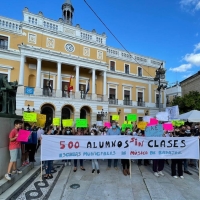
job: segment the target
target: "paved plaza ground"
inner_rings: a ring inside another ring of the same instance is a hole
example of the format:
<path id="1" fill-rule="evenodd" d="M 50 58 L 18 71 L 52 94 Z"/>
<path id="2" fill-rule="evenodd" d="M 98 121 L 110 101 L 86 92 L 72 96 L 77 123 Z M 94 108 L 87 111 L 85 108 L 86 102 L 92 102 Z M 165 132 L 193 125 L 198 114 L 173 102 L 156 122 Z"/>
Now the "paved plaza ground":
<path id="1" fill-rule="evenodd" d="M 1 200 L 9 199 L 14 200 L 31 200 L 35 199 L 40 200 L 114 200 L 187 200 L 196 200 L 200 199 L 200 184 L 198 174 L 198 170 L 194 168 L 189 168 L 193 175 L 184 174 L 185 179 L 174 179 L 171 175 L 170 165 L 165 164 L 164 172 L 165 176 L 163 177 L 155 177 L 152 172 L 152 165 L 146 166 L 138 166 L 136 161 L 132 163 L 132 170 L 131 177 L 123 175 L 120 161 L 118 162 L 119 170 L 117 171 L 113 168 L 106 170 L 107 166 L 107 160 L 99 160 L 101 173 L 99 174 L 91 174 L 92 169 L 91 162 L 88 160 L 84 161 L 84 166 L 87 171 L 83 171 L 78 168 L 77 172 L 73 172 L 73 166 L 64 166 L 63 162 L 59 161 L 54 161 L 54 168 L 58 171 L 54 173 L 54 178 L 49 180 L 41 181 L 39 163 L 39 153 L 37 156 L 37 162 L 35 167 L 34 174 L 24 186 L 19 189 L 19 186 L 22 186 L 25 178 L 21 180 L 10 189 L 0 196 Z M 80 188 L 74 189 L 69 187 L 74 184 L 79 184 Z M 7 194 L 13 192 L 13 187 L 15 191 L 11 197 Z M 6 194 L 10 197 L 6 199 Z"/>

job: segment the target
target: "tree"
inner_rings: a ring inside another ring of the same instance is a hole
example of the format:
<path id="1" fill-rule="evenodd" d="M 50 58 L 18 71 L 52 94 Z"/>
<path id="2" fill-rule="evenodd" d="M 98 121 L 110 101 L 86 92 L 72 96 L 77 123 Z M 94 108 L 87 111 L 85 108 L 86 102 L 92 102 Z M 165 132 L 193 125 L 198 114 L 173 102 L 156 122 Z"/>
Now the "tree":
<path id="1" fill-rule="evenodd" d="M 200 93 L 196 91 L 191 91 L 187 94 L 186 94 L 182 97 L 175 97 L 171 103 L 172 103 L 172 106 L 178 105 L 179 107 L 180 114 L 188 112 L 192 110 L 200 110 Z"/>

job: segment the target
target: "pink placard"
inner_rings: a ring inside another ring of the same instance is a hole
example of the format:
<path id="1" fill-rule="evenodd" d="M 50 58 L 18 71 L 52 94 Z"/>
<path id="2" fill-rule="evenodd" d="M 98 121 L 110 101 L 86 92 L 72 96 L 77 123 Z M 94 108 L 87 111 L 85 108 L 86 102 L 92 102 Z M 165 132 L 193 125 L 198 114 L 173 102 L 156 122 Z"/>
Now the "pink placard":
<path id="1" fill-rule="evenodd" d="M 22 142 L 28 142 L 28 139 L 31 133 L 30 131 L 24 130 L 20 130 L 17 138 L 17 141 Z"/>
<path id="2" fill-rule="evenodd" d="M 165 123 L 167 124 L 163 124 L 163 129 L 169 131 L 173 130 L 173 125 L 170 123 Z"/>
<path id="3" fill-rule="evenodd" d="M 147 126 L 153 126 L 158 124 L 158 120 L 153 118 L 151 118 L 149 124 L 148 122 Z"/>
<path id="4" fill-rule="evenodd" d="M 111 126 L 110 122 L 104 122 L 104 127 L 110 128 Z"/>

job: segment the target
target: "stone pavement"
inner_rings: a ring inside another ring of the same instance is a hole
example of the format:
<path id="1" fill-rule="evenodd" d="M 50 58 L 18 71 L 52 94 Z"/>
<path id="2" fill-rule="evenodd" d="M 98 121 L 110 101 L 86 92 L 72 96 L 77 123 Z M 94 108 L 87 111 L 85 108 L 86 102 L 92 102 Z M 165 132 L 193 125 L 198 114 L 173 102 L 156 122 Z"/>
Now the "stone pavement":
<path id="1" fill-rule="evenodd" d="M 54 167 L 58 171 L 54 173 L 54 179 L 41 182 L 40 173 L 39 168 L 37 175 L 33 178 L 20 190 L 8 199 L 19 200 L 30 200 L 34 199 L 41 200 L 45 199 L 54 200 L 127 200 L 150 200 L 148 199 L 157 200 L 199 200 L 200 183 L 198 177 L 198 171 L 194 168 L 189 168 L 193 175 L 184 174 L 185 179 L 174 179 L 170 174 L 171 170 L 169 165 L 165 165 L 164 171 L 165 175 L 164 177 L 155 177 L 152 172 L 152 165 L 148 166 L 138 166 L 135 161 L 132 165 L 132 176 L 123 176 L 120 163 L 119 161 L 119 170 L 117 171 L 113 168 L 107 171 L 107 160 L 99 160 L 101 174 L 91 174 L 92 168 L 91 161 L 87 160 L 83 162 L 86 171 L 83 171 L 78 168 L 77 172 L 73 172 L 73 166 L 68 166 L 64 167 L 63 163 L 59 161 L 54 162 Z M 69 188 L 73 184 L 80 184 L 79 188 L 75 189 Z"/>

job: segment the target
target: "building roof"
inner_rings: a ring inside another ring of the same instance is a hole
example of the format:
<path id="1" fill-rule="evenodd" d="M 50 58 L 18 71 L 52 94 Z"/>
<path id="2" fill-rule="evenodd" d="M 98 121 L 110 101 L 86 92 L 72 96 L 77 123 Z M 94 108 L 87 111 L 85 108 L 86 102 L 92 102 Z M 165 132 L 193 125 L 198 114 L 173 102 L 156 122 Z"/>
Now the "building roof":
<path id="1" fill-rule="evenodd" d="M 197 73 L 191 76 L 180 82 L 180 84 L 181 84 L 189 80 L 191 80 L 199 75 L 200 75 L 200 71 L 197 72 Z"/>

